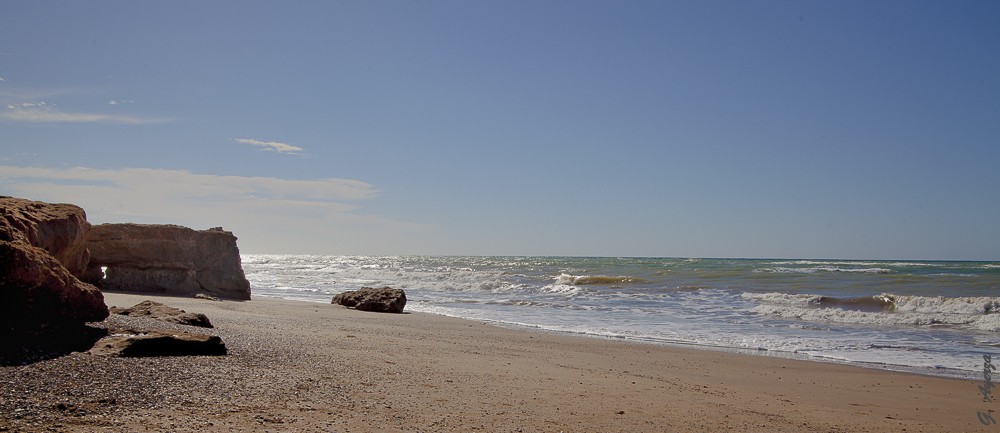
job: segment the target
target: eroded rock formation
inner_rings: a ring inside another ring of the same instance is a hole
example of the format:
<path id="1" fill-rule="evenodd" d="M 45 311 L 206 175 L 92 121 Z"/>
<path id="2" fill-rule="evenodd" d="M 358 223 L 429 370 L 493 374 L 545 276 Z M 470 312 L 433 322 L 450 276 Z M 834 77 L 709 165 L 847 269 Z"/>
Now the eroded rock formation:
<path id="1" fill-rule="evenodd" d="M 93 226 L 87 235 L 86 244 L 90 251 L 90 266 L 84 278 L 89 282 L 99 285 L 102 289 L 188 295 L 202 292 L 221 297 L 235 299 L 250 299 L 250 286 L 242 270 L 236 236 L 219 228 L 199 231 L 176 225 L 104 224 Z"/>
<path id="2" fill-rule="evenodd" d="M 353 308 L 363 311 L 383 312 L 394 313 L 402 313 L 407 301 L 404 290 L 388 287 L 378 288 L 364 287 L 356 291 L 350 291 L 339 294 L 334 297 L 331 303 Z"/>
<path id="3" fill-rule="evenodd" d="M 9 197 L 0 197 L 0 347 L 0 354 L 4 357 L 14 355 L 26 346 L 38 346 L 40 351 L 45 351 L 46 344 L 64 340 L 72 348 L 74 336 L 82 335 L 79 329 L 86 322 L 103 320 L 109 314 L 101 293 L 96 287 L 82 282 L 76 278 L 83 270 L 87 261 L 87 251 L 83 241 L 90 227 L 83 209 L 69 204 L 52 204 Z"/>
<path id="4" fill-rule="evenodd" d="M 87 221 L 83 208 L 69 204 L 53 204 L 10 197 L 0 196 L 0 212 L 2 212 L 3 226 L 20 234 L 28 244 L 43 249 L 56 259 L 74 276 L 82 275 L 87 266 L 89 256 L 85 243 L 86 236 L 91 226 Z M 3 238 L 9 241 L 10 235 Z"/>

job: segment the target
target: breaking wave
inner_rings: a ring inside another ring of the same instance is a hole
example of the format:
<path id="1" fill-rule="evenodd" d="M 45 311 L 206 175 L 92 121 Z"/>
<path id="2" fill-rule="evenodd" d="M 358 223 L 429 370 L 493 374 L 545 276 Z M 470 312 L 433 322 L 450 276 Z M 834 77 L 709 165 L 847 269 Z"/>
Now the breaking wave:
<path id="1" fill-rule="evenodd" d="M 842 298 L 822 296 L 813 303 L 819 307 L 836 308 L 847 310 L 877 312 L 882 311 L 891 311 L 895 308 L 894 298 L 886 295 L 864 297 Z"/>
<path id="2" fill-rule="evenodd" d="M 771 273 L 791 273 L 810 274 L 820 272 L 834 272 L 857 273 L 886 274 L 893 273 L 892 269 L 874 267 L 864 268 L 847 268 L 835 266 L 815 266 L 806 268 L 784 267 L 771 267 L 754 270 L 754 272 Z"/>
<path id="3" fill-rule="evenodd" d="M 611 285 L 634 284 L 640 284 L 648 282 L 640 278 L 625 276 L 575 276 L 564 273 L 555 278 L 555 284 L 568 285 Z"/>
<path id="4" fill-rule="evenodd" d="M 758 303 L 751 311 L 757 314 L 802 320 L 862 324 L 889 325 L 958 325 L 986 331 L 1000 332 L 1000 297 L 958 297 L 954 298 L 918 296 L 905 296 L 886 294 L 871 297 L 841 298 L 804 294 L 765 293 L 761 294 L 745 293 L 742 298 Z"/>

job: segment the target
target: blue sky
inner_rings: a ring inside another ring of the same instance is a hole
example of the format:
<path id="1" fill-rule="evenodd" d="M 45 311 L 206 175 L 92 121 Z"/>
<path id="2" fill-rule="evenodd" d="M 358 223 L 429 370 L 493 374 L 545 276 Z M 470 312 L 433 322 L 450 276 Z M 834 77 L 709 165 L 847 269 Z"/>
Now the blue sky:
<path id="1" fill-rule="evenodd" d="M 243 253 L 539 255 L 863 258 L 1000 260 L 1000 2 L 978 2 L 410 1 L 386 2 L 17 2 L 6 4 L 0 19 L 0 194 L 82 205 L 92 222 L 176 223 L 201 229 L 221 225 L 237 234 Z"/>

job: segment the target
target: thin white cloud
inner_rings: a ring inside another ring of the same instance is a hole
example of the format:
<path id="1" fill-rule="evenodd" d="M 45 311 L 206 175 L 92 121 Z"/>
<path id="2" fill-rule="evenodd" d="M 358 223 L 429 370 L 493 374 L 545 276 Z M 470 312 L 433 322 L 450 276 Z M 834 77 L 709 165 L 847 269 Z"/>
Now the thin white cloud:
<path id="1" fill-rule="evenodd" d="M 281 153 L 296 154 L 305 150 L 303 148 L 289 144 L 275 141 L 263 141 L 255 139 L 237 138 L 233 138 L 232 140 L 243 144 L 247 144 L 259 147 L 269 151 L 275 151 Z"/>
<path id="2" fill-rule="evenodd" d="M 0 114 L 0 119 L 19 122 L 42 123 L 100 123 L 129 124 L 133 125 L 163 123 L 172 121 L 171 119 L 161 118 L 154 118 L 115 114 L 67 112 L 62 111 L 56 106 L 42 102 L 27 102 L 16 104 L 7 104 L 7 110 Z"/>
<path id="3" fill-rule="evenodd" d="M 87 90 L 72 87 L 52 88 L 43 88 L 45 89 L 5 86 L 0 89 L 0 99 L 5 103 L 15 103 L 21 101 L 40 101 L 64 97 L 70 95 L 79 94 Z"/>
<path id="4" fill-rule="evenodd" d="M 364 213 L 361 205 L 379 193 L 374 186 L 359 180 L 331 178 L 303 180 L 255 176 L 230 176 L 199 174 L 183 170 L 136 168 L 112 169 L 20 167 L 0 165 L 0 195 L 10 195 L 43 201 L 75 203 L 85 209 L 92 223 L 124 222 L 180 224 L 195 228 L 222 226 L 239 235 L 241 250 L 261 252 L 307 252 L 364 251 L 376 244 L 386 244 L 413 233 L 427 233 L 428 227 Z"/>
<path id="5" fill-rule="evenodd" d="M 129 104 L 134 103 L 134 100 L 109 100 L 107 105 L 114 105 Z"/>
<path id="6" fill-rule="evenodd" d="M 26 102 L 14 104 L 8 104 L 6 108 L 14 110 L 19 109 L 27 109 L 39 107 L 44 107 L 48 105 L 45 101 L 39 101 L 37 102 Z"/>
<path id="7" fill-rule="evenodd" d="M 5 80 L 1 75 L 0 77 L 0 82 L 6 82 L 6 78 Z"/>
<path id="8" fill-rule="evenodd" d="M 0 166 L 0 178 L 9 183 L 31 184 L 55 182 L 65 186 L 77 185 L 129 190 L 143 190 L 156 193 L 163 197 L 185 197 L 189 199 L 214 199 L 218 197 L 239 197 L 266 200 L 280 200 L 326 202 L 344 200 L 359 200 L 374 196 L 376 189 L 363 181 L 333 178 L 313 180 L 302 180 L 249 176 L 228 176 L 197 174 L 182 170 L 135 168 L 112 170 L 81 168 L 60 169 L 25 167 Z"/>

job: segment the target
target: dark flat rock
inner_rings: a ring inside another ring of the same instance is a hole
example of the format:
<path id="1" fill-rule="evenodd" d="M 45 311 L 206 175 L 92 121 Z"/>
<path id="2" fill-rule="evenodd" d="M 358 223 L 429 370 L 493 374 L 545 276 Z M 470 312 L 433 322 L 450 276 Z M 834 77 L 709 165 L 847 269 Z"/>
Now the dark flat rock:
<path id="1" fill-rule="evenodd" d="M 149 357 L 172 356 L 219 356 L 227 354 L 227 349 L 220 337 L 216 336 L 183 332 L 115 330 L 108 336 L 98 341 L 88 352 L 93 355 L 116 357 Z"/>
<path id="2" fill-rule="evenodd" d="M 170 323 L 208 328 L 214 328 L 205 314 L 198 313 L 191 313 L 153 301 L 147 300 L 128 308 L 111 307 L 111 313 L 135 317 L 145 317 Z"/>

